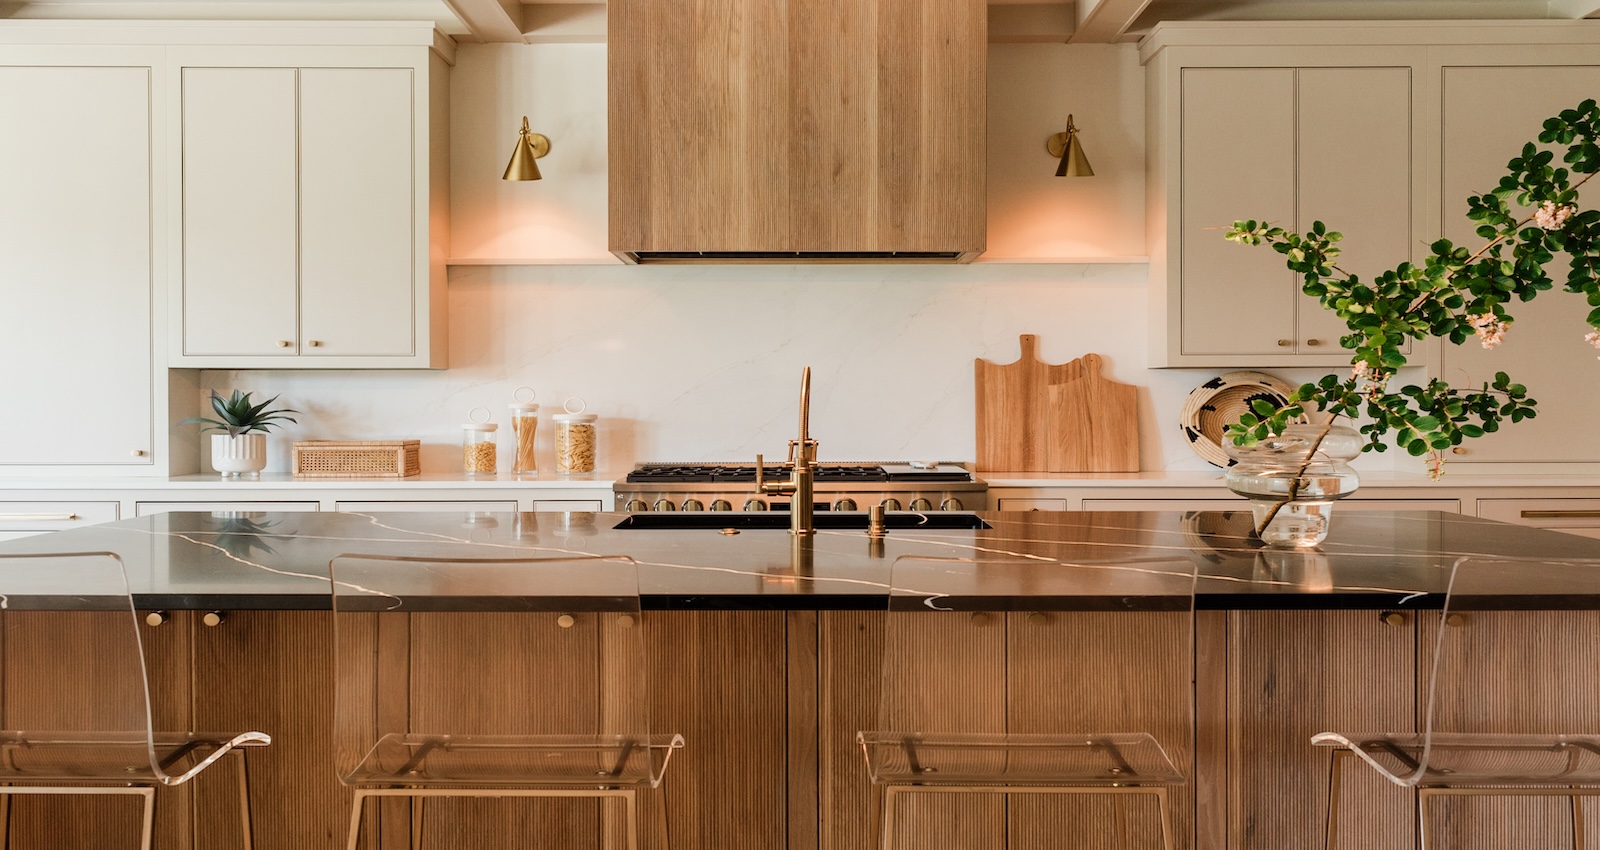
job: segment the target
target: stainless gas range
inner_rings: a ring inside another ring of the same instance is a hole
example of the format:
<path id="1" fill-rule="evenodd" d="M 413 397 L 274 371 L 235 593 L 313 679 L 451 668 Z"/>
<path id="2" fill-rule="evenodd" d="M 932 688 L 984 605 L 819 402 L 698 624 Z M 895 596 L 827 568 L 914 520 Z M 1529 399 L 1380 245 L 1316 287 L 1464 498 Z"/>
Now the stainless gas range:
<path id="1" fill-rule="evenodd" d="M 890 511 L 986 510 L 986 485 L 962 465 L 949 463 L 889 462 L 818 462 L 814 478 L 814 511 L 856 511 L 880 504 Z M 755 464 L 713 463 L 648 463 L 639 465 L 624 479 L 613 486 L 618 507 L 628 512 L 669 511 L 789 511 L 788 497 L 757 494 Z M 768 480 L 785 480 L 790 473 L 780 464 L 765 464 L 764 477 Z"/>

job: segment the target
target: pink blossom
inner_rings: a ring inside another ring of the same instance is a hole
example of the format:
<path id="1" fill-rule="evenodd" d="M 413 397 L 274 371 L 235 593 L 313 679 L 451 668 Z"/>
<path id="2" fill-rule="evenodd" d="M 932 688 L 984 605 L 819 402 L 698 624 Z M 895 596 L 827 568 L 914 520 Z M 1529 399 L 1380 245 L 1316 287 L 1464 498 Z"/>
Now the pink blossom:
<path id="1" fill-rule="evenodd" d="M 1533 217 L 1536 224 L 1547 231 L 1559 229 L 1577 211 L 1573 205 L 1556 205 L 1552 200 L 1543 202 L 1535 212 Z"/>
<path id="2" fill-rule="evenodd" d="M 1467 316 L 1468 321 L 1479 338 L 1484 349 L 1493 349 L 1501 343 L 1512 322 L 1508 319 L 1503 321 L 1498 319 L 1491 312 Z"/>
<path id="3" fill-rule="evenodd" d="M 1600 348 L 1600 330 L 1592 330 L 1585 335 L 1585 341 L 1595 348 Z"/>

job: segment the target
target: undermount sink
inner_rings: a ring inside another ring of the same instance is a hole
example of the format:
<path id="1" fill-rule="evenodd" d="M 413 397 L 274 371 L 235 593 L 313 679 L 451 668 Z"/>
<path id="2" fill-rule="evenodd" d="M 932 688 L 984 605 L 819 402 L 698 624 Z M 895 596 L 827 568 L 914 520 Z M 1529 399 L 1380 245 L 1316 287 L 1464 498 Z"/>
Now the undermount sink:
<path id="1" fill-rule="evenodd" d="M 632 514 L 616 525 L 615 529 L 742 529 L 789 529 L 791 516 L 786 512 L 715 512 L 656 512 Z M 992 527 L 975 513 L 954 511 L 935 512 L 885 512 L 885 526 L 892 530 L 984 529 Z M 866 512 L 820 511 L 814 514 L 814 527 L 823 530 L 866 530 L 868 516 Z"/>

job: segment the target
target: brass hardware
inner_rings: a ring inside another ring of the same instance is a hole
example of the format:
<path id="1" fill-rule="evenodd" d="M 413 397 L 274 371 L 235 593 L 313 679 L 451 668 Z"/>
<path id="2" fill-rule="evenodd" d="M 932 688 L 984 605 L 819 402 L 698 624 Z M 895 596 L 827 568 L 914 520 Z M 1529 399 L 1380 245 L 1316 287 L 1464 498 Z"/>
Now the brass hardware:
<path id="1" fill-rule="evenodd" d="M 898 511 L 902 510 L 902 504 L 898 499 L 891 497 L 883 499 L 879 506 L 887 510 Z"/>
<path id="2" fill-rule="evenodd" d="M 866 532 L 869 537 L 879 539 L 885 536 L 887 531 L 884 519 L 885 510 L 882 505 L 869 506 L 868 513 L 868 522 Z"/>
<path id="3" fill-rule="evenodd" d="M 769 506 L 764 500 L 757 498 L 749 498 L 743 503 L 742 510 L 746 512 L 761 512 L 769 510 Z"/>
<path id="4" fill-rule="evenodd" d="M 755 492 L 762 495 L 791 495 L 790 512 L 790 532 L 796 536 L 808 536 L 815 533 L 814 518 L 814 478 L 818 443 L 809 437 L 809 413 L 811 368 L 803 367 L 799 407 L 799 433 L 797 439 L 789 441 L 788 459 L 784 464 L 790 471 L 789 481 L 770 482 L 765 480 L 764 459 L 760 453 L 756 457 Z"/>
<path id="5" fill-rule="evenodd" d="M 964 509 L 963 503 L 957 498 L 952 496 L 945 499 L 941 502 L 940 511 L 959 511 Z"/>
<path id="6" fill-rule="evenodd" d="M 632 628 L 636 622 L 636 618 L 631 614 L 624 613 L 617 616 L 617 624 L 623 628 Z"/>
<path id="7" fill-rule="evenodd" d="M 1519 513 L 1522 518 L 1600 518 L 1600 510 L 1524 510 Z"/>
<path id="8" fill-rule="evenodd" d="M 141 449 L 135 449 L 130 451 L 130 455 L 133 457 L 143 457 L 146 455 L 146 451 Z"/>
<path id="9" fill-rule="evenodd" d="M 627 502 L 625 506 L 625 511 L 630 513 L 645 512 L 649 511 L 649 505 L 643 501 L 638 499 L 632 499 Z"/>
<path id="10" fill-rule="evenodd" d="M 1322 345 L 1322 341 L 1318 339 L 1308 339 L 1306 344 L 1309 346 L 1318 346 Z"/>
<path id="11" fill-rule="evenodd" d="M 75 521 L 81 518 L 77 514 L 72 514 L 10 513 L 0 514 L 0 521 Z"/>
<path id="12" fill-rule="evenodd" d="M 206 627 L 215 627 L 221 625 L 225 619 L 225 614 L 221 611 L 210 611 L 203 615 L 202 622 Z"/>
<path id="13" fill-rule="evenodd" d="M 1465 447 L 1460 446 L 1456 446 L 1451 449 L 1452 453 L 1458 455 L 1464 455 L 1469 453 L 1469 449 Z"/>
<path id="14" fill-rule="evenodd" d="M 909 509 L 912 511 L 920 511 L 924 512 L 932 510 L 932 504 L 927 498 L 917 498 L 912 501 Z"/>
<path id="15" fill-rule="evenodd" d="M 1406 626 L 1409 620 L 1403 612 L 1389 611 L 1380 613 L 1380 621 L 1387 626 Z"/>
<path id="16" fill-rule="evenodd" d="M 524 115 L 518 138 L 511 158 L 501 179 L 511 181 L 530 181 L 543 179 L 535 160 L 546 155 L 550 149 L 550 141 L 545 135 L 530 132 L 528 118 Z"/>
<path id="17" fill-rule="evenodd" d="M 169 620 L 169 614 L 165 611 L 157 611 L 148 612 L 144 618 L 147 625 L 154 627 L 162 625 Z"/>
<path id="18" fill-rule="evenodd" d="M 1464 615 L 1457 613 L 1450 613 L 1444 618 L 1445 625 L 1451 627 L 1460 627 L 1464 625 L 1467 619 Z"/>
<path id="19" fill-rule="evenodd" d="M 1292 339 L 1277 339 L 1277 345 L 1281 347 L 1291 347 L 1294 343 Z"/>
<path id="20" fill-rule="evenodd" d="M 848 498 L 841 498 L 833 503 L 832 508 L 836 511 L 854 511 L 858 509 L 857 504 L 854 499 Z"/>
<path id="21" fill-rule="evenodd" d="M 970 621 L 972 625 L 981 627 L 987 625 L 991 622 L 992 618 L 990 614 L 986 612 L 976 612 L 970 615 Z"/>
<path id="22" fill-rule="evenodd" d="M 697 499 L 689 498 L 684 501 L 682 505 L 682 510 L 687 511 L 705 511 L 704 503 Z"/>
<path id="23" fill-rule="evenodd" d="M 741 534 L 740 530 L 733 528 L 724 528 L 719 531 L 720 533 L 726 536 L 731 536 Z"/>
<path id="24" fill-rule="evenodd" d="M 292 342 L 289 340 L 277 340 L 277 346 L 281 348 L 288 348 L 292 346 Z"/>
<path id="25" fill-rule="evenodd" d="M 1074 124 L 1073 116 L 1069 114 L 1065 131 L 1051 136 L 1047 139 L 1047 150 L 1052 157 L 1059 158 L 1060 162 L 1055 177 L 1083 177 L 1094 176 L 1094 172 L 1087 159 L 1078 136 L 1079 131 Z"/>
<path id="26" fill-rule="evenodd" d="M 1049 620 L 1048 616 L 1040 612 L 1032 612 L 1027 615 L 1026 620 L 1029 625 L 1040 626 L 1045 625 Z"/>
<path id="27" fill-rule="evenodd" d="M 716 511 L 731 511 L 732 507 L 729 501 L 721 499 L 713 500 L 709 510 Z"/>
<path id="28" fill-rule="evenodd" d="M 660 512 L 669 512 L 676 511 L 677 507 L 674 503 L 669 500 L 663 498 L 657 500 L 653 505 L 652 510 Z"/>
<path id="29" fill-rule="evenodd" d="M 323 344 L 318 340 L 308 340 L 308 347 L 319 347 Z"/>
<path id="30" fill-rule="evenodd" d="M 557 621 L 558 627 L 565 629 L 573 627 L 576 621 L 572 615 L 568 614 L 563 614 L 558 617 Z"/>

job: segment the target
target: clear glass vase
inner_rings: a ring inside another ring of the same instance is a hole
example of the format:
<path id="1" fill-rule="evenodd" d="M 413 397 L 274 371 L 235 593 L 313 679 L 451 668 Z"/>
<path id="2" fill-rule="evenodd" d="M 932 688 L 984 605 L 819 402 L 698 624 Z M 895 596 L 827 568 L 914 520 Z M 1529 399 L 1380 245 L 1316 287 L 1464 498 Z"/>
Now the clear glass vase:
<path id="1" fill-rule="evenodd" d="M 1311 547 L 1327 538 L 1333 503 L 1357 490 L 1360 478 L 1346 463 L 1360 453 L 1362 438 L 1353 428 L 1335 424 L 1323 436 L 1324 425 L 1297 424 L 1288 426 L 1283 433 L 1249 446 L 1238 446 L 1224 440 L 1224 449 L 1235 463 L 1226 470 L 1225 480 L 1230 490 L 1251 500 L 1256 534 L 1269 547 Z"/>

